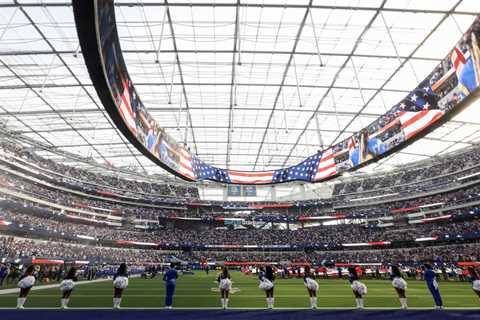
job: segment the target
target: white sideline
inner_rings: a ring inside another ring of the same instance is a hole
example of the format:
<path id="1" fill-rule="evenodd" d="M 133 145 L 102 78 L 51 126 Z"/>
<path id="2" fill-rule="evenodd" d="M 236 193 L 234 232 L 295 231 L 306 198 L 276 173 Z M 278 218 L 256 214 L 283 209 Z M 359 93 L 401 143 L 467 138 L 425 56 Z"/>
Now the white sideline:
<path id="1" fill-rule="evenodd" d="M 56 284 L 32 286 L 31 292 L 32 291 L 56 288 L 60 286 L 60 283 L 54 283 Z M 112 279 L 108 278 L 103 278 L 101 279 L 92 280 L 80 281 L 76 282 L 76 285 L 94 283 L 107 281 Z M 6 294 L 17 293 L 21 290 L 18 288 L 10 288 L 8 289 L 1 289 L 0 291 L 0 295 Z"/>

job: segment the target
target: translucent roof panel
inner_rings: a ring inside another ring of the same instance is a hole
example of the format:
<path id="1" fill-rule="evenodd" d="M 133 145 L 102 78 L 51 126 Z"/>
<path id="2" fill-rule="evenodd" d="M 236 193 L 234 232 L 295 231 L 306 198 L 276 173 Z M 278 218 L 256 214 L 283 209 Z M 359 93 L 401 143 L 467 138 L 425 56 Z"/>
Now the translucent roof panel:
<path id="1" fill-rule="evenodd" d="M 200 1 L 168 0 L 170 15 L 166 15 L 167 1 L 115 1 L 119 37 L 128 70 L 145 105 L 161 126 L 178 141 L 185 141 L 208 164 L 238 170 L 270 170 L 295 164 L 322 148 L 330 146 L 369 124 L 400 100 L 424 78 L 447 53 L 480 12 L 477 0 L 446 1 L 372 0 L 364 1 L 342 0 L 244 0 Z M 165 172 L 133 148 L 115 127 L 100 102 L 88 74 L 79 45 L 70 1 L 0 0 L 0 119 L 9 129 L 59 149 L 125 168 L 133 168 L 150 173 Z M 469 115 L 471 107 L 454 119 L 403 150 L 361 170 L 367 171 L 384 169 L 459 149 L 480 141 L 480 117 Z"/>

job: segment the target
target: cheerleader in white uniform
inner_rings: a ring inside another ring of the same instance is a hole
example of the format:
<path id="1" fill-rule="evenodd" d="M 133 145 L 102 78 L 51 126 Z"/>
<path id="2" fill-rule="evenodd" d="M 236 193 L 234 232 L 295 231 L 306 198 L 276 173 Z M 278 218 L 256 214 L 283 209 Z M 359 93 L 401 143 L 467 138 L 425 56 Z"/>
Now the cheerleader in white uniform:
<path id="1" fill-rule="evenodd" d="M 406 309 L 408 308 L 407 303 L 406 292 L 407 286 L 407 282 L 402 278 L 400 270 L 397 265 L 393 265 L 391 268 L 391 275 L 392 285 L 396 291 L 398 295 L 402 309 Z"/>
<path id="2" fill-rule="evenodd" d="M 115 309 L 120 309 L 120 306 L 124 289 L 128 286 L 128 276 L 127 267 L 125 263 L 122 263 L 119 267 L 113 279 L 114 288 L 113 307 Z"/>
<path id="3" fill-rule="evenodd" d="M 20 289 L 20 291 L 19 295 L 17 299 L 17 309 L 24 309 L 24 304 L 26 301 L 31 288 L 32 288 L 35 283 L 36 279 L 34 275 L 35 269 L 34 265 L 30 265 L 26 270 L 24 274 L 20 279 L 17 285 Z"/>
<path id="4" fill-rule="evenodd" d="M 228 308 L 229 297 L 229 293 L 231 289 L 232 285 L 232 283 L 230 275 L 227 267 L 225 266 L 224 266 L 220 275 L 218 276 L 217 281 L 219 283 L 219 287 L 221 295 L 221 302 L 223 310 Z"/>
<path id="5" fill-rule="evenodd" d="M 470 267 L 468 268 L 470 281 L 472 282 L 472 288 L 473 290 L 478 296 L 480 299 L 480 276 L 479 272 L 472 267 Z"/>
<path id="6" fill-rule="evenodd" d="M 64 309 L 68 309 L 68 305 L 70 297 L 73 291 L 75 286 L 75 282 L 79 280 L 78 279 L 76 275 L 77 270 L 73 266 L 68 272 L 64 279 L 61 283 L 60 286 L 60 290 L 62 293 L 61 304 L 61 308 Z"/>
<path id="7" fill-rule="evenodd" d="M 367 293 L 367 289 L 366 285 L 360 282 L 359 279 L 357 272 L 355 268 L 356 267 L 350 267 L 348 268 L 349 274 L 349 281 L 356 300 L 356 305 L 357 309 L 363 309 L 364 307 L 364 300 L 363 296 Z"/>
<path id="8" fill-rule="evenodd" d="M 317 308 L 317 293 L 319 286 L 317 281 L 315 281 L 315 276 L 311 271 L 310 266 L 305 266 L 304 277 L 304 283 L 307 289 L 310 299 L 310 306 L 313 310 Z"/>
<path id="9" fill-rule="evenodd" d="M 267 266 L 263 272 L 263 269 L 260 273 L 259 277 L 260 283 L 259 287 L 260 289 L 265 291 L 266 295 L 267 307 L 269 309 L 273 309 L 274 305 L 274 282 L 275 278 L 274 274 L 273 269 L 271 266 Z"/>

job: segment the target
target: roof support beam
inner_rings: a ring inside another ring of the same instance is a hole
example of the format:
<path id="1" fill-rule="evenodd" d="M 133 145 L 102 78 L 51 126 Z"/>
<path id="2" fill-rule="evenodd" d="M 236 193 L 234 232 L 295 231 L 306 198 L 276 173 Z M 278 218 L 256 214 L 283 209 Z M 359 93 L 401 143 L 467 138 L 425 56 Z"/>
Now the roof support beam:
<path id="1" fill-rule="evenodd" d="M 368 105 L 382 90 L 397 73 L 408 61 L 409 63 L 409 58 L 403 60 L 390 76 L 386 80 L 379 89 L 375 91 L 375 92 L 362 107 L 358 112 L 357 115 L 352 118 L 344 128 L 344 129 L 339 132 L 337 136 L 333 141 L 331 145 L 335 144 L 345 131 L 362 112 Z M 432 29 L 426 36 L 416 47 L 410 54 L 409 57 L 411 57 L 414 55 L 443 22 L 455 9 L 463 0 L 458 0 L 452 8 L 447 12 L 445 14 Z"/>
<path id="2" fill-rule="evenodd" d="M 47 115 L 60 113 L 61 114 L 65 114 L 78 112 L 87 113 L 96 113 L 100 112 L 105 113 L 105 110 L 100 110 L 95 108 L 83 109 L 75 109 L 71 109 L 51 110 L 42 110 L 34 111 L 36 110 L 20 111 L 0 112 L 0 116 L 9 115 Z M 168 112 L 178 112 L 180 109 L 183 110 L 183 108 L 171 106 L 172 107 L 163 107 L 149 108 L 149 112 L 153 113 Z M 352 116 L 356 114 L 355 112 L 341 111 L 329 111 L 318 111 L 317 114 L 322 115 L 329 116 L 333 115 Z M 293 109 L 285 109 L 286 113 L 287 112 L 311 113 L 313 111 L 303 108 L 297 108 Z M 198 107 L 194 108 L 190 108 L 190 110 L 223 110 L 223 109 L 212 107 Z M 374 118 L 378 118 L 379 114 L 368 113 L 364 113 L 362 116 Z M 257 111 L 260 109 L 253 107 L 245 107 L 240 110 L 249 111 Z M 262 109 L 262 111 L 273 111 L 272 107 L 267 109 Z M 164 128 L 169 127 L 164 125 L 162 127 Z M 177 128 L 176 126 L 173 128 Z"/>
<path id="3" fill-rule="evenodd" d="M 283 4 L 253 3 L 245 3 L 240 5 L 240 7 L 259 8 L 295 8 L 300 9 L 310 7 L 314 9 L 354 10 L 359 11 L 374 11 L 378 10 L 378 7 L 366 6 L 351 6 L 329 5 L 311 5 L 287 3 Z M 142 3 L 135 1 L 125 2 L 115 2 L 115 5 L 121 7 L 130 7 L 143 6 L 147 7 L 154 6 L 187 7 L 210 7 L 214 6 L 219 7 L 235 7 L 237 4 L 228 2 L 227 3 L 217 2 L 213 3 L 189 2 L 181 2 L 169 3 L 166 1 L 161 1 Z M 448 12 L 444 10 L 426 9 L 400 8 L 384 8 L 381 10 L 388 12 L 396 12 L 403 13 L 405 12 L 420 13 L 444 14 Z M 21 7 L 71 7 L 71 1 L 59 2 L 47 2 L 49 1 L 35 2 L 30 2 L 21 3 Z M 455 14 L 466 15 L 476 15 L 479 13 L 459 10 L 455 12 Z M 0 8 L 17 7 L 19 4 L 9 3 L 0 3 Z"/>
<path id="4" fill-rule="evenodd" d="M 34 55 L 40 55 L 59 54 L 66 55 L 70 54 L 73 55 L 78 54 L 78 51 L 66 50 L 51 51 L 43 50 L 31 50 L 27 51 L 21 50 L 23 51 L 1 51 L 0 56 L 11 56 Z M 226 54 L 240 53 L 240 49 L 232 50 L 211 50 L 201 49 L 197 50 L 187 49 L 180 49 L 177 51 L 170 49 L 161 50 L 162 53 L 196 53 L 194 54 L 203 53 Z M 330 56 L 335 57 L 341 57 L 348 56 L 348 53 L 332 52 L 321 52 L 299 51 L 294 54 L 312 56 L 320 54 L 323 58 Z M 262 54 L 287 55 L 291 54 L 291 51 L 284 51 L 280 50 L 276 51 L 254 50 L 242 50 L 241 54 Z M 150 49 L 126 49 L 121 52 L 128 54 L 154 54 L 156 58 L 158 51 Z M 378 55 L 374 53 L 370 54 L 355 54 L 354 57 L 371 58 L 376 58 L 397 59 L 397 55 Z M 442 58 L 428 57 L 412 57 L 412 59 L 423 61 L 440 61 Z M 398 56 L 402 59 L 406 59 L 408 56 Z M 161 63 L 161 59 L 157 62 Z M 152 61 L 154 64 L 156 61 Z"/>
<path id="5" fill-rule="evenodd" d="M 240 0 L 237 0 L 236 4 L 235 25 L 234 33 L 233 37 L 234 39 L 234 43 L 232 57 L 231 75 L 230 92 L 229 118 L 228 122 L 227 143 L 226 168 L 229 168 L 230 155 L 231 143 L 231 137 L 234 129 L 234 107 L 236 106 L 237 100 L 236 96 L 237 92 L 236 83 L 236 74 L 235 76 L 237 60 L 236 62 L 237 52 L 237 47 L 239 40 L 239 14 Z"/>
<path id="6" fill-rule="evenodd" d="M 367 24 L 365 26 L 360 34 L 357 38 L 353 47 L 350 52 L 350 53 L 338 70 L 337 70 L 330 86 L 323 95 L 320 99 L 316 109 L 305 125 L 305 129 L 307 129 L 311 121 L 315 116 L 316 113 L 320 108 L 323 104 L 323 102 L 332 90 L 340 74 L 345 68 L 352 57 L 353 53 L 355 52 L 363 37 L 369 29 L 380 13 L 384 6 L 387 0 L 383 0 L 381 4 Z M 298 143 L 303 135 L 305 131 L 299 134 L 297 138 L 296 143 Z M 294 144 L 289 153 L 291 156 L 295 148 Z M 288 157 L 287 157 L 284 162 L 285 165 L 288 161 Z"/>
<path id="7" fill-rule="evenodd" d="M 193 122 L 191 116 L 189 102 L 185 86 L 183 73 L 182 70 L 182 66 L 179 58 L 178 51 L 173 23 L 169 7 L 169 3 L 168 0 L 163 0 L 165 1 L 164 5 L 166 5 L 167 18 L 170 29 L 172 44 L 174 49 L 176 62 L 179 76 L 183 94 L 184 98 L 185 107 L 186 115 L 191 127 Z M 193 152 L 196 153 L 197 147 L 195 136 L 193 129 L 192 130 Z M 184 142 L 187 143 L 187 141 Z"/>
<path id="8" fill-rule="evenodd" d="M 92 83 L 78 83 L 64 84 L 46 83 L 43 85 L 35 84 L 21 85 L 0 85 L 0 90 L 10 90 L 30 88 L 64 88 L 87 87 L 92 87 Z M 224 83 L 216 82 L 190 82 L 183 85 L 189 86 L 230 86 L 230 83 L 222 82 Z M 178 86 L 182 85 L 180 82 L 167 83 L 163 82 L 137 82 L 134 86 L 164 86 L 169 85 Z M 280 84 L 268 83 L 236 83 L 237 87 L 243 86 L 248 87 L 278 87 Z M 331 87 L 324 85 L 317 85 L 299 84 L 298 87 L 303 88 L 323 89 Z M 334 86 L 333 89 L 344 90 L 356 90 L 357 86 Z M 393 89 L 384 89 L 383 92 L 390 92 L 409 93 L 409 90 Z M 363 90 L 376 90 L 379 88 L 367 87 L 363 87 Z M 297 87 L 293 84 L 284 84 L 283 87 Z M 18 75 L 21 77 L 26 77 L 23 75 Z M 150 111 L 151 107 L 148 108 Z"/>
<path id="9" fill-rule="evenodd" d="M 279 89 L 277 92 L 274 102 L 272 110 L 268 119 L 267 123 L 261 142 L 260 146 L 257 153 L 256 160 L 254 165 L 253 170 L 255 170 L 258 161 L 262 150 L 263 144 L 266 138 L 272 119 L 275 110 L 280 96 L 282 92 L 283 88 L 290 66 L 294 58 L 295 53 L 304 27 L 312 4 L 313 0 L 309 0 L 308 6 L 307 6 L 296 35 L 293 47 L 291 52 L 283 74 Z"/>
<path id="10" fill-rule="evenodd" d="M 40 133 L 48 133 L 63 132 L 67 132 L 73 129 L 66 127 L 64 128 L 53 129 L 37 130 L 13 130 L 11 131 L 20 134 L 33 133 L 31 132 Z M 91 131 L 95 130 L 98 131 L 102 131 L 113 130 L 113 127 L 99 127 L 95 128 L 89 127 L 78 127 L 74 129 L 77 131 Z M 230 128 L 227 126 L 215 126 L 197 126 L 194 128 L 201 129 L 214 129 L 227 130 Z M 238 127 L 238 129 L 256 130 L 260 130 L 264 131 L 265 127 L 243 126 L 242 127 Z M 173 130 L 179 128 L 175 125 L 173 126 L 164 126 L 161 128 Z M 289 131 L 301 131 L 306 130 L 303 128 L 289 128 Z M 337 130 L 323 129 L 322 132 L 329 132 L 336 133 L 339 131 Z M 308 129 L 308 131 L 317 132 L 317 129 Z"/>

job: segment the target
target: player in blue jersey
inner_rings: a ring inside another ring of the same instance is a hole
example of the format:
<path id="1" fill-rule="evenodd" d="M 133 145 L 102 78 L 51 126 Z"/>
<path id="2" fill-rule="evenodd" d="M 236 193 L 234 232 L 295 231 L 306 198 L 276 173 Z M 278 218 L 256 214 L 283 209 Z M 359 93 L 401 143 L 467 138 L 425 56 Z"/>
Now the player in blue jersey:
<path id="1" fill-rule="evenodd" d="M 443 302 L 439 291 L 439 287 L 436 278 L 437 276 L 435 272 L 430 264 L 425 264 L 423 270 L 424 268 L 424 278 L 427 284 L 427 286 L 432 295 L 433 298 L 435 302 L 435 308 L 438 309 L 442 309 L 443 307 Z"/>
<path id="2" fill-rule="evenodd" d="M 170 266 L 170 270 L 166 271 L 163 277 L 163 279 L 165 282 L 166 287 L 165 308 L 167 309 L 171 309 L 172 307 L 173 302 L 173 298 L 176 286 L 176 281 L 178 277 L 178 273 L 176 269 L 175 268 L 175 264 L 171 262 Z"/>

